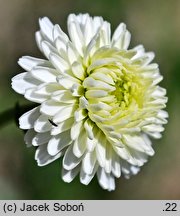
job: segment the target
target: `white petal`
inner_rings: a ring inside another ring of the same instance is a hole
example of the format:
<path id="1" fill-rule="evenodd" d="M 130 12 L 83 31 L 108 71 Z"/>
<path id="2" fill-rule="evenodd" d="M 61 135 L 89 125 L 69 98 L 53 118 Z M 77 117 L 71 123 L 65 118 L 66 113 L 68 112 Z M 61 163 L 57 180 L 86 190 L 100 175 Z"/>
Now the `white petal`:
<path id="1" fill-rule="evenodd" d="M 124 134 L 123 137 L 125 143 L 130 147 L 136 150 L 141 152 L 145 152 L 151 155 L 155 154 L 154 153 L 154 152 L 151 146 L 146 144 L 146 143 L 140 135 L 139 136 L 133 135 Z"/>
<path id="2" fill-rule="evenodd" d="M 108 103 L 98 102 L 100 103 L 91 104 L 87 107 L 93 112 L 104 111 L 102 110 L 106 111 L 110 111 L 113 110 L 113 107 L 107 104 Z"/>
<path id="3" fill-rule="evenodd" d="M 73 140 L 77 139 L 83 127 L 83 121 L 79 121 L 81 122 L 74 122 L 73 126 L 72 124 L 71 133 L 71 139 Z"/>
<path id="4" fill-rule="evenodd" d="M 87 99 L 83 96 L 82 95 L 79 99 L 79 107 L 82 109 L 87 109 L 88 103 Z"/>
<path id="5" fill-rule="evenodd" d="M 164 110 L 159 110 L 157 114 L 157 117 L 162 120 L 164 120 L 169 117 L 168 113 Z"/>
<path id="6" fill-rule="evenodd" d="M 35 156 L 35 160 L 37 160 L 38 167 L 39 166 L 44 166 L 54 161 L 60 157 L 61 155 L 60 153 L 55 156 L 50 156 L 47 151 L 47 145 L 45 144 L 40 146 L 39 146 L 36 151 Z"/>
<path id="7" fill-rule="evenodd" d="M 52 95 L 52 93 L 56 93 L 54 92 L 61 90 L 61 86 L 57 83 L 44 83 L 40 85 L 34 89 L 34 93 L 41 95 L 45 95 L 45 96 L 49 95 L 48 96 Z"/>
<path id="8" fill-rule="evenodd" d="M 146 53 L 147 59 L 145 63 L 145 65 L 147 65 L 154 59 L 155 55 L 155 53 L 153 52 L 148 52 Z"/>
<path id="9" fill-rule="evenodd" d="M 131 175 L 135 175 L 139 172 L 140 168 L 136 166 L 134 166 L 130 164 L 123 160 L 122 162 L 121 160 L 121 165 L 122 173 L 123 173 L 125 178 L 129 179 Z"/>
<path id="10" fill-rule="evenodd" d="M 156 105 L 161 107 L 164 108 L 167 106 L 165 104 L 167 103 L 168 99 L 167 97 L 160 97 L 162 98 L 158 98 L 152 101 L 148 102 L 149 103 L 147 104 L 154 105 L 156 106 Z"/>
<path id="11" fill-rule="evenodd" d="M 160 97 L 162 97 L 166 95 L 166 89 L 162 88 L 158 86 L 157 87 L 152 93 L 151 96 L 155 98 Z"/>
<path id="12" fill-rule="evenodd" d="M 126 31 L 124 36 L 123 47 L 122 48 L 126 50 L 127 49 L 128 49 L 130 43 L 131 37 L 131 35 L 129 31 Z"/>
<path id="13" fill-rule="evenodd" d="M 74 144 L 71 144 L 66 151 L 66 152 L 63 159 L 63 165 L 64 169 L 68 170 L 72 170 L 73 169 L 80 163 L 82 159 L 77 157 L 73 154 L 73 149 L 72 151 L 73 145 Z"/>
<path id="14" fill-rule="evenodd" d="M 143 56 L 145 52 L 144 46 L 143 45 L 139 45 L 135 47 L 131 50 L 135 50 L 136 52 L 136 54 L 130 59 L 133 60 L 135 59 Z"/>
<path id="15" fill-rule="evenodd" d="M 86 74 L 85 70 L 82 65 L 83 64 L 78 63 L 80 62 L 75 61 L 72 65 L 72 71 L 76 78 L 83 80 L 84 80 Z"/>
<path id="16" fill-rule="evenodd" d="M 100 132 L 99 132 L 97 136 L 96 137 L 97 141 L 96 148 L 96 153 L 97 159 L 99 163 L 100 166 L 103 167 L 105 166 L 106 148 L 106 140 L 104 136 L 106 136 Z"/>
<path id="17" fill-rule="evenodd" d="M 121 23 L 117 28 L 114 33 L 112 37 L 112 46 L 115 47 L 119 48 L 120 49 L 127 49 L 129 45 L 130 41 L 130 37 L 131 37 L 130 33 L 126 30 L 126 25 L 123 23 Z"/>
<path id="18" fill-rule="evenodd" d="M 30 101 L 36 102 L 37 103 L 41 103 L 45 101 L 49 98 L 48 95 L 37 94 L 36 92 L 36 88 L 31 88 L 33 89 L 27 89 L 25 92 L 24 97 Z"/>
<path id="19" fill-rule="evenodd" d="M 130 175 L 131 171 L 131 164 L 130 164 L 126 161 L 125 160 L 121 160 L 121 169 L 123 174 L 126 175 Z"/>
<path id="20" fill-rule="evenodd" d="M 152 52 L 147 52 L 149 53 L 145 53 L 141 56 L 137 58 L 133 58 L 132 64 L 133 63 L 134 64 L 138 64 L 142 66 L 147 66 L 154 58 L 155 54 Z"/>
<path id="21" fill-rule="evenodd" d="M 107 142 L 106 147 L 106 153 L 105 160 L 105 164 L 104 168 L 106 173 L 111 173 L 112 159 L 112 153 L 113 155 L 112 150 L 112 146 L 111 148 L 110 143 Z"/>
<path id="22" fill-rule="evenodd" d="M 93 27 L 93 23 L 92 18 L 87 15 L 85 20 L 84 27 L 83 25 L 84 29 L 83 33 L 84 33 L 85 46 L 87 46 L 93 37 L 95 33 Z"/>
<path id="23" fill-rule="evenodd" d="M 74 141 L 73 150 L 74 155 L 79 158 L 80 157 L 83 155 L 86 149 L 87 136 L 84 129 L 83 131 L 82 129 L 81 133 L 80 133 L 78 138 Z"/>
<path id="24" fill-rule="evenodd" d="M 57 127 L 53 127 L 51 131 L 51 135 L 55 136 L 56 135 L 65 131 L 71 128 L 74 122 L 74 118 L 70 118 L 66 120 L 60 123 L 59 122 Z"/>
<path id="25" fill-rule="evenodd" d="M 65 46 L 67 46 L 67 52 L 66 50 L 70 64 L 72 64 L 76 61 L 78 60 L 79 56 L 79 55 L 74 46 L 72 43 L 69 43 Z"/>
<path id="26" fill-rule="evenodd" d="M 68 62 L 64 59 L 58 55 L 54 53 L 51 53 L 49 56 L 49 58 L 52 63 L 57 70 L 62 74 L 64 74 L 66 70 L 70 69 L 69 68 Z"/>
<path id="27" fill-rule="evenodd" d="M 136 175 L 140 170 L 140 168 L 135 166 L 131 166 L 130 168 L 132 175 Z"/>
<path id="28" fill-rule="evenodd" d="M 21 57 L 18 61 L 18 64 L 24 69 L 28 71 L 32 70 L 34 67 L 39 66 L 49 67 L 51 68 L 52 66 L 50 62 L 46 60 L 32 57 L 30 56 L 25 56 Z"/>
<path id="29" fill-rule="evenodd" d="M 164 131 L 164 127 L 160 125 L 152 124 L 148 124 L 150 125 L 143 126 L 142 129 L 143 131 L 148 132 L 160 132 Z"/>
<path id="30" fill-rule="evenodd" d="M 148 124 L 152 124 L 150 123 L 155 124 L 161 124 L 159 125 L 164 124 L 168 123 L 167 122 L 167 120 L 165 119 L 158 118 L 157 116 L 155 117 L 150 117 L 144 118 L 145 121 L 143 125 Z"/>
<path id="31" fill-rule="evenodd" d="M 90 99 L 88 98 L 99 98 L 107 96 L 108 92 L 103 90 L 88 90 L 88 92 L 87 90 L 85 94 L 86 98 Z"/>
<path id="32" fill-rule="evenodd" d="M 80 170 L 80 166 L 75 167 L 74 169 L 70 170 L 66 170 L 62 168 L 62 178 L 65 182 L 69 183 L 76 177 Z"/>
<path id="33" fill-rule="evenodd" d="M 88 137 L 87 142 L 87 149 L 90 153 L 91 152 L 94 150 L 97 143 L 97 140 L 95 139 L 89 139 Z"/>
<path id="34" fill-rule="evenodd" d="M 106 66 L 114 65 L 114 66 L 118 64 L 117 61 L 117 59 L 112 57 L 107 57 L 99 59 L 99 55 L 103 53 L 102 52 L 108 51 L 107 50 L 106 46 L 104 49 L 104 47 L 100 49 L 94 54 L 93 59 L 94 57 L 94 61 L 92 61 L 92 64 L 88 67 L 87 72 L 89 74 L 96 69 L 98 69 L 102 67 L 108 65 Z M 110 50 L 108 54 L 109 55 L 110 55 L 112 51 Z"/>
<path id="35" fill-rule="evenodd" d="M 74 84 L 77 84 L 81 82 L 75 78 L 69 77 L 65 76 L 67 77 L 64 76 L 59 77 L 57 79 L 58 83 L 66 89 L 71 89 Z"/>
<path id="36" fill-rule="evenodd" d="M 61 38 L 67 43 L 69 40 L 68 36 L 64 33 L 58 24 L 55 24 L 53 28 L 53 38 L 54 42 L 59 36 Z"/>
<path id="37" fill-rule="evenodd" d="M 97 49 L 98 50 L 100 46 L 100 34 L 98 33 L 96 34 L 95 35 L 89 43 L 85 51 L 84 55 L 83 62 L 85 66 L 89 67 L 90 58 L 93 56 Z M 88 69 L 87 73 L 89 74 L 90 72 Z"/>
<path id="38" fill-rule="evenodd" d="M 43 133 L 51 130 L 52 126 L 50 122 L 49 121 L 49 117 L 45 115 L 41 114 L 43 115 L 40 115 L 38 119 L 36 121 L 34 125 L 34 130 L 37 132 L 42 132 L 40 133 L 44 132 Z"/>
<path id="39" fill-rule="evenodd" d="M 33 130 L 35 129 L 29 129 L 26 133 L 24 137 L 24 140 L 27 146 L 27 147 L 31 147 L 32 145 L 32 140 L 36 134 L 37 133 Z"/>
<path id="40" fill-rule="evenodd" d="M 81 30 L 84 35 L 85 32 L 86 22 L 88 18 L 90 18 L 89 14 L 87 12 L 86 14 L 82 14 L 76 15 L 73 14 L 72 18 L 71 16 L 71 21 L 73 21 L 73 20 L 78 22 L 80 26 Z"/>
<path id="41" fill-rule="evenodd" d="M 49 141 L 47 146 L 47 150 L 50 155 L 53 156 L 57 154 L 58 153 L 72 142 L 70 135 L 70 131 L 68 130 L 69 131 L 61 132 L 63 133 L 56 135 L 58 136 L 53 136 Z"/>
<path id="42" fill-rule="evenodd" d="M 37 86 L 42 83 L 41 82 L 34 79 L 29 73 L 26 72 L 22 73 L 21 73 L 17 75 L 12 78 L 12 87 L 17 93 L 21 94 L 25 94 L 25 92 L 28 88 L 29 89 Z"/>
<path id="43" fill-rule="evenodd" d="M 94 34 L 96 34 L 99 30 L 103 24 L 103 22 L 104 22 L 102 17 L 96 16 L 93 18 L 93 26 Z"/>
<path id="44" fill-rule="evenodd" d="M 68 18 L 68 30 L 71 40 L 75 46 L 80 55 L 83 56 L 83 52 L 82 47 L 83 49 L 84 40 L 81 29 L 79 24 L 76 20 L 75 15 L 71 14 L 70 14 Z"/>
<path id="45" fill-rule="evenodd" d="M 62 114 L 58 112 L 63 111 L 63 109 L 68 109 L 69 107 L 72 111 L 72 106 L 70 105 L 66 106 L 68 105 L 60 102 L 57 102 L 53 100 L 47 100 L 49 101 L 44 101 L 46 102 L 42 103 L 40 110 L 43 114 L 51 116 L 55 116 L 54 118 L 56 118 L 55 114 L 60 115 Z"/>
<path id="46" fill-rule="evenodd" d="M 35 34 L 35 39 L 38 47 L 41 52 L 43 52 L 41 45 L 43 40 L 44 40 L 43 36 L 40 31 L 37 31 Z"/>
<path id="47" fill-rule="evenodd" d="M 55 45 L 60 55 L 65 57 L 65 55 L 67 59 L 66 47 L 67 42 L 68 43 L 64 38 L 61 37 L 63 36 L 58 36 L 55 40 Z"/>
<path id="48" fill-rule="evenodd" d="M 85 173 L 83 169 L 81 169 L 80 174 L 80 182 L 85 185 L 88 185 L 93 178 L 96 173 L 97 169 L 98 169 L 98 165 L 96 164 L 93 169 L 93 171 L 90 175 Z"/>
<path id="49" fill-rule="evenodd" d="M 102 42 L 101 46 L 108 45 L 110 44 L 111 31 L 110 27 L 110 23 L 109 23 L 106 21 L 104 21 L 102 26 L 101 27 L 100 32 L 101 38 L 100 38 L 101 40 L 101 44 Z"/>
<path id="50" fill-rule="evenodd" d="M 54 92 L 51 97 L 52 99 L 58 102 L 69 103 L 75 103 L 76 101 L 76 99 L 73 95 L 72 97 L 72 93 L 70 91 L 66 90 L 61 90 Z"/>
<path id="51" fill-rule="evenodd" d="M 131 155 L 132 156 L 128 162 L 133 165 L 136 166 L 142 166 L 146 161 L 147 163 L 148 156 L 147 154 L 136 150 L 134 150 L 130 148 L 128 149 Z"/>
<path id="52" fill-rule="evenodd" d="M 59 112 L 53 117 L 53 121 L 57 122 L 57 123 L 65 121 L 65 120 L 70 118 L 70 117 L 74 116 L 74 113 L 77 107 L 76 106 L 76 105 L 71 106 L 73 105 L 66 106 L 68 105 L 64 106 L 63 105 L 60 111 L 59 109 Z"/>
<path id="53" fill-rule="evenodd" d="M 94 167 L 96 163 L 96 155 L 95 151 L 91 152 L 86 153 L 86 154 L 82 161 L 82 168 L 86 174 L 91 175 L 94 169 Z"/>
<path id="54" fill-rule="evenodd" d="M 104 118 L 98 115 L 94 114 L 91 112 L 88 113 L 88 114 L 91 120 L 97 123 L 101 123 L 105 121 L 107 119 L 105 118 Z"/>
<path id="55" fill-rule="evenodd" d="M 157 132 L 146 132 L 147 134 L 155 139 L 160 139 L 162 137 L 161 133 Z"/>
<path id="56" fill-rule="evenodd" d="M 85 117 L 86 119 L 87 114 L 87 110 L 86 109 L 82 109 L 80 108 L 76 110 L 74 114 L 75 120 L 77 122 L 82 121 Z"/>
<path id="57" fill-rule="evenodd" d="M 38 117 L 40 116 L 39 107 L 37 107 L 23 114 L 19 119 L 19 124 L 21 129 L 30 129 L 34 127 L 34 124 Z"/>
<path id="58" fill-rule="evenodd" d="M 123 159 L 128 161 L 128 159 L 129 161 L 131 157 L 128 151 L 124 148 L 116 146 L 113 146 L 114 149 L 117 154 Z"/>
<path id="59" fill-rule="evenodd" d="M 111 76 L 107 74 L 104 74 L 102 69 L 100 69 L 99 72 L 96 72 L 91 75 L 91 77 L 92 77 L 97 80 L 100 80 L 107 83 L 111 85 L 114 85 L 115 84 Z M 107 69 L 106 69 L 109 74 L 111 72 Z"/>
<path id="60" fill-rule="evenodd" d="M 52 82 L 56 82 L 56 76 L 59 74 L 54 70 L 49 68 L 41 67 L 36 67 L 35 69 L 31 70 L 30 74 L 34 77 L 42 82 L 48 82 L 46 83 Z"/>
<path id="61" fill-rule="evenodd" d="M 115 181 L 113 176 L 112 175 L 105 172 L 104 169 L 100 168 L 99 169 L 97 173 L 99 183 L 103 189 L 107 189 L 109 191 L 115 190 Z"/>
<path id="62" fill-rule="evenodd" d="M 83 85 L 84 87 L 90 89 L 100 89 L 108 91 L 113 91 L 117 89 L 115 87 L 108 84 L 102 81 L 96 80 L 91 77 L 88 77 L 84 80 Z"/>
<path id="63" fill-rule="evenodd" d="M 83 96 L 79 99 L 81 100 L 82 98 L 84 102 L 85 101 L 85 97 L 83 97 L 84 93 L 84 89 L 82 85 L 78 83 L 74 83 L 70 89 L 70 91 L 71 91 L 73 96 L 77 97 L 78 95 L 78 97 L 81 96 Z"/>
<path id="64" fill-rule="evenodd" d="M 93 139 L 94 137 L 93 130 L 94 124 L 89 118 L 85 121 L 84 126 L 84 127 L 88 136 L 89 139 Z"/>
<path id="65" fill-rule="evenodd" d="M 41 145 L 46 143 L 50 140 L 51 136 L 49 132 L 44 132 L 46 133 L 37 133 L 35 137 L 34 137 L 32 141 L 32 145 L 36 146 Z"/>
<path id="66" fill-rule="evenodd" d="M 39 22 L 40 28 L 42 33 L 46 40 L 47 38 L 49 41 L 53 41 L 52 31 L 53 29 L 53 25 L 51 21 L 50 22 L 49 18 L 45 17 L 41 18 L 40 17 Z"/>
<path id="67" fill-rule="evenodd" d="M 163 76 L 159 75 L 155 80 L 154 78 L 152 85 L 155 86 L 156 85 L 163 80 Z"/>
<path id="68" fill-rule="evenodd" d="M 52 46 L 49 42 L 45 41 L 42 41 L 41 46 L 43 52 L 47 59 L 50 59 L 50 54 L 55 53 L 53 54 L 58 54 L 57 51 L 54 46 Z"/>
<path id="69" fill-rule="evenodd" d="M 121 175 L 121 169 L 119 156 L 114 152 L 113 154 L 112 152 L 112 172 L 115 177 L 119 178 Z"/>

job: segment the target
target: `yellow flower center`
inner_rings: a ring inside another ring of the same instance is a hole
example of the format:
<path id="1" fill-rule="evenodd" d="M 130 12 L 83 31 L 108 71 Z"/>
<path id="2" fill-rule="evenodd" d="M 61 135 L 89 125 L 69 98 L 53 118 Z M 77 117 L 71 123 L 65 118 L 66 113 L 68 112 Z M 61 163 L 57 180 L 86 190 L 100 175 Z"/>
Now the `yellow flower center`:
<path id="1" fill-rule="evenodd" d="M 126 80 L 122 78 L 120 78 L 115 82 L 115 86 L 116 90 L 111 94 L 115 95 L 115 99 L 116 98 L 119 105 L 119 107 L 123 109 L 129 105 L 131 98 L 131 83 Z"/>
<path id="2" fill-rule="evenodd" d="M 85 90 L 85 94 L 84 95 L 88 102 L 88 106 L 89 116 L 95 115 L 108 119 L 110 119 L 117 114 L 118 115 L 124 116 L 128 113 L 136 111 L 133 109 L 143 109 L 146 102 L 147 92 L 151 83 L 146 79 L 142 77 L 141 73 L 137 64 L 132 64 L 131 60 L 124 55 L 128 55 L 128 51 L 121 51 L 114 49 L 109 48 L 104 50 L 97 51 L 89 60 L 89 64 L 86 68 L 87 76 L 82 83 Z"/>

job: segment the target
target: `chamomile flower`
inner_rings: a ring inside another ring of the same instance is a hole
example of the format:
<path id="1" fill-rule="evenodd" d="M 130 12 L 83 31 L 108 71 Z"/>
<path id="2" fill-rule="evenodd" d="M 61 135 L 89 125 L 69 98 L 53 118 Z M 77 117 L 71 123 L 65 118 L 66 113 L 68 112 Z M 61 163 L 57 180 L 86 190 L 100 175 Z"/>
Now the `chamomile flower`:
<path id="1" fill-rule="evenodd" d="M 168 113 L 164 109 L 167 101 L 166 90 L 158 85 L 162 79 L 157 63 L 151 63 L 154 57 L 154 52 L 146 52 L 143 46 L 139 45 L 128 50 L 131 36 L 124 23 L 120 24 L 111 36 L 110 24 L 101 17 L 91 17 L 87 14 L 70 14 L 67 21 L 68 35 L 63 32 L 59 25 L 55 25 L 46 17 L 39 20 L 40 29 L 36 34 L 37 46 L 47 59 L 42 59 L 26 56 L 20 58 L 18 63 L 26 71 L 12 78 L 12 88 L 18 93 L 23 95 L 26 99 L 37 103 L 37 107 L 22 115 L 19 120 L 20 128 L 27 130 L 25 141 L 28 147 L 37 146 L 35 157 L 39 166 L 44 166 L 62 157 L 62 179 L 66 182 L 70 182 L 79 174 L 80 182 L 86 185 L 97 175 L 98 183 L 105 189 L 110 191 L 115 189 L 115 178 L 119 178 L 122 174 L 127 178 L 138 172 L 140 168 L 154 153 L 151 141 L 149 137 L 160 138 L 163 130 L 163 124 L 167 123 Z"/>

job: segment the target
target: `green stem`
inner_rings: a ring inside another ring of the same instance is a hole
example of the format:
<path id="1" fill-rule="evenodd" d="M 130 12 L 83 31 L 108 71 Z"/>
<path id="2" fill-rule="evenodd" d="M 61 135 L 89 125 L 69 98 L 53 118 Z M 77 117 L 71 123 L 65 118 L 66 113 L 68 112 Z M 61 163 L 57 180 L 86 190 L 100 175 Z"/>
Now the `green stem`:
<path id="1" fill-rule="evenodd" d="M 0 114 L 0 128 L 1 128 L 12 121 L 16 122 L 17 126 L 18 124 L 18 120 L 21 115 L 31 109 L 35 107 L 35 105 L 33 104 L 28 105 L 24 105 L 20 106 L 19 103 L 16 103 L 14 107 L 4 111 L 1 113 Z"/>

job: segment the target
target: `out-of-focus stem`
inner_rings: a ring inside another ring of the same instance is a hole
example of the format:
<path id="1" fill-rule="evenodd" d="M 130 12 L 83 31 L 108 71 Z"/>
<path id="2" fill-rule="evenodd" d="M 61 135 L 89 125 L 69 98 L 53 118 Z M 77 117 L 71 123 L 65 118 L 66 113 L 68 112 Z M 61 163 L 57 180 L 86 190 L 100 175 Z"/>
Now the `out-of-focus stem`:
<path id="1" fill-rule="evenodd" d="M 34 104 L 24 105 L 19 105 L 19 103 L 16 103 L 14 107 L 8 109 L 0 113 L 0 128 L 1 128 L 12 121 L 14 121 L 18 126 L 18 120 L 21 115 L 31 109 L 35 107 L 35 105 Z"/>

